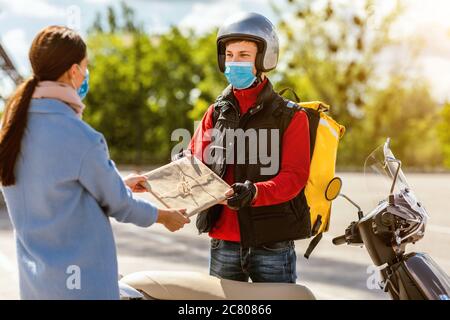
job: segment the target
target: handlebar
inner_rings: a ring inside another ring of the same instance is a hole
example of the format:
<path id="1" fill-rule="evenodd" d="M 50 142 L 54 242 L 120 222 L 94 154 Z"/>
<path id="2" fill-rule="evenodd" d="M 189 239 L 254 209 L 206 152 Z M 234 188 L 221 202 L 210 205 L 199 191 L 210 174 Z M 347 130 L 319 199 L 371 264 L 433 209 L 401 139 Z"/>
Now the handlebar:
<path id="1" fill-rule="evenodd" d="M 345 244 L 347 243 L 346 238 L 346 236 L 344 235 L 337 237 L 332 240 L 332 243 L 335 245 L 340 245 Z"/>

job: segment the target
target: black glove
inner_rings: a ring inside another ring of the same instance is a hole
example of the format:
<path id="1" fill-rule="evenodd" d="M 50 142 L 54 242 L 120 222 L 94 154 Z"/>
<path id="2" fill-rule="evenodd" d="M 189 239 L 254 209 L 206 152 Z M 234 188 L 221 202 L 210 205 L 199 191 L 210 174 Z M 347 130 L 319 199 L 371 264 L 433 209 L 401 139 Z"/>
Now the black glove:
<path id="1" fill-rule="evenodd" d="M 251 181 L 247 180 L 243 183 L 235 183 L 231 186 L 234 191 L 234 195 L 227 200 L 227 205 L 233 210 L 238 210 L 244 207 L 249 207 L 254 199 L 256 192 L 256 187 Z"/>

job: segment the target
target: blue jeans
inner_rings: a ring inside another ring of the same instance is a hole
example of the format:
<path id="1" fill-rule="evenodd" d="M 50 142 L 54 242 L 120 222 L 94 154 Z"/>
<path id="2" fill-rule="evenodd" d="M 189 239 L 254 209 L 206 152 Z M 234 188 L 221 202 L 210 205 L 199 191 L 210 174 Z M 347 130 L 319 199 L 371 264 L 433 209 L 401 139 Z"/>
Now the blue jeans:
<path id="1" fill-rule="evenodd" d="M 295 283 L 296 279 L 296 259 L 295 246 L 293 241 L 285 241 L 259 247 L 249 248 L 242 248 L 240 243 L 215 239 L 211 239 L 210 268 L 210 275 L 225 279 L 248 282 L 250 277 L 253 282 L 267 282 L 290 283 Z"/>

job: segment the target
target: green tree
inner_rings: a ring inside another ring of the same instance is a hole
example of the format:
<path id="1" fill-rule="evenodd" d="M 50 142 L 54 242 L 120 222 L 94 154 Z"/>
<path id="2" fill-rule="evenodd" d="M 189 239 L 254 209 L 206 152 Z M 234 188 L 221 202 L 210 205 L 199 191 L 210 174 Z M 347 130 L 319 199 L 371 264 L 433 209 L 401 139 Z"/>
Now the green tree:
<path id="1" fill-rule="evenodd" d="M 390 28 L 400 13 L 400 5 L 373 23 L 373 2 L 368 0 L 358 9 L 349 3 L 320 2 L 288 0 L 288 10 L 282 11 L 295 13 L 291 18 L 279 11 L 280 19 L 279 33 L 283 45 L 277 70 L 269 75 L 276 88 L 291 87 L 305 100 L 321 100 L 331 105 L 331 115 L 348 129 L 340 145 L 338 163 L 340 167 L 361 166 L 366 156 L 388 136 L 392 138 L 394 151 L 410 166 L 441 166 L 444 153 L 448 163 L 450 138 L 447 134 L 450 121 L 448 107 L 440 114 L 427 86 L 417 79 L 412 79 L 401 68 L 380 76 L 376 71 L 380 54 L 392 41 L 389 35 Z M 99 13 L 89 32 L 88 40 L 91 77 L 91 90 L 87 98 L 86 120 L 105 135 L 109 143 L 112 158 L 123 163 L 143 164 L 168 162 L 171 148 L 178 142 L 171 141 L 171 133 L 178 128 L 193 130 L 193 120 L 199 120 L 227 84 L 224 75 L 218 70 L 215 40 L 217 30 L 200 35 L 173 27 L 163 34 L 145 34 L 142 24 L 137 23 L 132 9 L 122 2 L 119 14 L 111 7 L 103 15 Z M 437 130 L 436 125 L 442 117 L 445 119 Z"/>
<path id="2" fill-rule="evenodd" d="M 88 39 L 91 76 L 91 89 L 87 99 L 87 107 L 85 119 L 97 129 L 103 132 L 109 142 L 112 157 L 118 161 L 137 164 L 166 162 L 169 158 L 171 149 L 178 141 L 171 141 L 171 134 L 176 129 L 181 128 L 194 131 L 194 120 L 199 120 L 209 104 L 213 102 L 224 86 L 224 80 L 217 68 L 215 50 L 215 39 L 212 34 L 197 36 L 191 31 L 184 33 L 175 27 L 160 35 L 147 35 L 141 26 L 135 23 L 133 10 L 122 3 L 122 19 L 118 19 L 114 8 L 107 9 L 106 24 L 100 13 L 90 30 Z M 120 25 L 117 21 L 124 21 Z"/>
<path id="3" fill-rule="evenodd" d="M 108 8 L 107 28 L 102 27 L 100 15 L 92 28 L 88 38 L 89 55 L 91 75 L 90 85 L 91 89 L 86 101 L 88 107 L 84 118 L 107 137 L 113 158 L 123 162 L 140 163 L 158 158 L 158 142 L 151 143 L 149 137 L 155 137 L 159 120 L 159 116 L 150 103 L 149 99 L 155 88 L 151 75 L 153 62 L 152 55 L 155 50 L 150 38 L 143 32 L 141 27 L 137 25 L 131 27 L 125 18 L 125 25 L 118 25 L 116 21 L 116 13 L 113 8 Z M 121 10 L 129 15 L 129 8 L 123 5 Z"/>
<path id="4" fill-rule="evenodd" d="M 343 163 L 355 161 L 362 164 L 367 155 L 377 146 L 381 145 L 388 136 L 392 138 L 391 146 L 396 156 L 400 158 L 406 166 L 427 169 L 442 166 L 442 154 L 438 138 L 437 124 L 439 120 L 437 105 L 430 93 L 427 85 L 415 79 L 406 79 L 402 76 L 391 78 L 389 86 L 382 90 L 378 90 L 373 94 L 365 107 L 365 117 L 354 125 L 355 134 L 352 140 L 354 149 L 349 149 L 352 144 L 348 144 L 348 148 L 340 156 Z"/>
<path id="5" fill-rule="evenodd" d="M 447 168 L 450 168 L 450 103 L 446 103 L 442 109 L 440 115 L 441 113 L 441 121 L 438 126 L 438 132 L 441 144 L 443 154 L 444 158 L 444 163 Z"/>
<path id="6" fill-rule="evenodd" d="M 224 76 L 219 70 L 217 62 L 217 57 L 216 40 L 217 30 L 212 30 L 211 32 L 198 37 L 191 36 L 190 38 L 194 40 L 193 60 L 196 65 L 200 66 L 201 73 L 199 75 L 199 81 L 196 88 L 193 92 L 194 109 L 188 114 L 192 120 L 200 120 L 207 108 L 215 101 L 217 97 L 224 89 L 228 84 Z"/>
<path id="7" fill-rule="evenodd" d="M 361 2 L 362 6 L 356 5 L 352 2 L 323 2 L 323 6 L 312 0 L 300 1 L 291 0 L 287 2 L 288 9 L 281 10 L 274 5 L 274 10 L 278 13 L 280 20 L 279 28 L 285 44 L 282 49 L 282 63 L 280 67 L 281 79 L 279 86 L 290 86 L 300 93 L 304 100 L 319 99 L 331 104 L 333 108 L 333 116 L 346 126 L 350 126 L 354 120 L 360 119 L 367 94 L 380 80 L 375 71 L 377 66 L 376 61 L 379 55 L 392 41 L 389 35 L 389 30 L 401 11 L 399 1 L 393 10 L 377 21 L 373 18 L 374 12 L 374 4 L 372 0 Z M 286 17 L 285 12 L 292 12 L 290 16 Z"/>
<path id="8" fill-rule="evenodd" d="M 301 96 L 302 100 L 321 100 L 331 105 L 331 114 L 337 121 L 346 126 L 347 132 L 340 144 L 338 159 L 338 167 L 355 167 L 360 168 L 369 152 L 380 144 L 389 135 L 392 139 L 393 148 L 406 164 L 413 166 L 440 166 L 442 159 L 441 150 L 437 142 L 436 122 L 440 119 L 437 113 L 436 103 L 430 94 L 428 87 L 413 79 L 405 72 L 416 57 L 415 43 L 410 43 L 409 56 L 397 61 L 394 71 L 379 73 L 380 57 L 395 41 L 390 35 L 391 28 L 402 12 L 401 1 L 395 1 L 391 11 L 381 16 L 379 12 L 375 12 L 375 1 L 369 0 L 358 2 L 327 2 L 287 0 L 288 10 L 273 6 L 280 19 L 279 27 L 284 45 L 281 54 L 281 67 L 277 75 L 279 80 L 278 87 L 292 87 Z"/>

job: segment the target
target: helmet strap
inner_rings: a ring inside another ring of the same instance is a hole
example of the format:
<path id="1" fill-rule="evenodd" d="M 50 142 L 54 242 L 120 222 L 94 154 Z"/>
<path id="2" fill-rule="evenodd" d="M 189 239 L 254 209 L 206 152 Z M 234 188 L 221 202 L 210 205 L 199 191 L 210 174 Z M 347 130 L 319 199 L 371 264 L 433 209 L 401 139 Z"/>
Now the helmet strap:
<path id="1" fill-rule="evenodd" d="M 259 70 L 257 70 L 256 76 L 258 84 L 263 82 L 262 76 L 262 72 Z"/>

